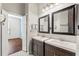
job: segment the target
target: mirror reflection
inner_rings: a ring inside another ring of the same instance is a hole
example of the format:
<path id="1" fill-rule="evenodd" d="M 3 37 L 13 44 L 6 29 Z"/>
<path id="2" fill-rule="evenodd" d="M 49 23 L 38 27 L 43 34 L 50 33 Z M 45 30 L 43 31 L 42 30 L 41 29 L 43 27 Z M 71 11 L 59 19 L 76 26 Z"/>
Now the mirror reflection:
<path id="1" fill-rule="evenodd" d="M 49 20 L 49 16 L 47 15 L 45 16 L 40 18 L 39 21 L 39 25 L 40 29 L 39 27 L 39 32 L 48 32 L 49 28 L 48 29 L 49 23 L 48 24 Z"/>
<path id="2" fill-rule="evenodd" d="M 68 11 L 69 10 L 58 13 L 54 14 L 54 32 L 68 32 Z"/>
<path id="3" fill-rule="evenodd" d="M 53 29 L 52 33 L 61 34 L 73 34 L 71 35 L 75 34 L 75 6 L 74 5 L 67 8 L 63 9 L 53 13 L 52 15 L 53 19 L 52 23 L 53 21 L 52 25 L 53 23 L 52 28 L 53 26 L 52 31 Z"/>

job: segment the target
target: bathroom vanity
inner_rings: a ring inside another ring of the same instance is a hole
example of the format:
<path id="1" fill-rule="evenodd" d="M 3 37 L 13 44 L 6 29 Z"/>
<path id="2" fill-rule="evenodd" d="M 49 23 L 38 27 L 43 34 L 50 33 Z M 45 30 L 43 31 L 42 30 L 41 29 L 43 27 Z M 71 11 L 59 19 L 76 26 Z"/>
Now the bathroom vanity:
<path id="1" fill-rule="evenodd" d="M 63 41 L 55 39 L 51 39 L 46 41 L 45 42 L 45 56 L 75 56 L 76 48 L 76 44 L 74 43 Z"/>
<path id="2" fill-rule="evenodd" d="M 56 39 L 52 39 L 44 38 L 40 36 L 38 37 L 33 37 L 32 40 L 32 54 L 36 56 L 75 56 L 76 48 L 76 44 L 74 43 L 64 41 Z"/>
<path id="3" fill-rule="evenodd" d="M 45 38 L 38 36 L 37 37 L 33 37 L 32 40 L 32 54 L 36 56 L 38 55 L 39 56 L 43 56 L 44 54 L 44 41 L 48 39 L 49 38 Z"/>
<path id="4" fill-rule="evenodd" d="M 64 49 L 59 47 L 53 46 L 54 45 L 45 44 L 45 56 L 75 56 L 75 53 Z"/>
<path id="5" fill-rule="evenodd" d="M 43 42 L 37 41 L 39 40 L 32 39 L 32 43 L 33 41 L 32 46 L 33 44 L 32 49 L 33 47 L 32 51 L 33 55 L 36 55 L 43 56 Z"/>

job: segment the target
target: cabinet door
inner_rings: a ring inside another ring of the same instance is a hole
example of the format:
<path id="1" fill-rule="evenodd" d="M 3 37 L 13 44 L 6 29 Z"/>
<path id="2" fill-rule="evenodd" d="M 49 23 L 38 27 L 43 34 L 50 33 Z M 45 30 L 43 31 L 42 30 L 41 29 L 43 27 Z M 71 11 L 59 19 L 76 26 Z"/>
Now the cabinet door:
<path id="1" fill-rule="evenodd" d="M 58 56 L 75 56 L 75 53 L 69 51 L 56 47 L 55 48 L 55 55 Z"/>
<path id="2" fill-rule="evenodd" d="M 32 42 L 32 51 L 33 55 L 37 55 L 37 41 L 33 39 Z"/>
<path id="3" fill-rule="evenodd" d="M 65 56 L 65 53 L 61 51 L 63 51 L 63 50 L 56 48 L 55 49 L 55 55 L 58 56 Z"/>
<path id="4" fill-rule="evenodd" d="M 37 49 L 38 53 L 39 56 L 43 56 L 43 42 L 38 41 L 37 44 L 38 42 L 38 51 Z"/>
<path id="5" fill-rule="evenodd" d="M 54 47 L 48 44 L 45 44 L 45 56 L 54 56 L 55 51 L 54 53 Z"/>

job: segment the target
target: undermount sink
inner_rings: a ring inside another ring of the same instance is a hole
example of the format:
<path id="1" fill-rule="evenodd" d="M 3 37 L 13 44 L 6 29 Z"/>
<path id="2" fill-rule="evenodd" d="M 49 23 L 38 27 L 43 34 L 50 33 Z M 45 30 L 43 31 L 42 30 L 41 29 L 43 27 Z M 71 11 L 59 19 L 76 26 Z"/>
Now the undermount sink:
<path id="1" fill-rule="evenodd" d="M 55 39 L 51 39 L 53 43 L 54 42 L 62 42 L 59 40 Z"/>
<path id="2" fill-rule="evenodd" d="M 47 40 L 48 38 L 40 36 L 34 36 L 36 37 L 32 37 L 35 39 L 41 41 Z"/>
<path id="3" fill-rule="evenodd" d="M 64 45 L 70 48 L 76 48 L 76 44 L 74 43 L 68 42 L 64 42 L 63 40 L 62 44 L 64 47 Z"/>
<path id="4" fill-rule="evenodd" d="M 71 42 L 67 42 L 67 41 L 55 39 L 51 39 L 44 42 L 55 46 L 69 50 L 73 52 L 77 51 L 76 50 L 76 44 Z"/>

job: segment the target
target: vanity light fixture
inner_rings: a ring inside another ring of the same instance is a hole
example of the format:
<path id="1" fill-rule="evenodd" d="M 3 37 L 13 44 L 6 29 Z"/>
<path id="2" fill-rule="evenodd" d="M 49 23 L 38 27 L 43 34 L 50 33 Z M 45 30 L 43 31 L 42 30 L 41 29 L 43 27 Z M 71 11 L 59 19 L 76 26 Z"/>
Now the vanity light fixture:
<path id="1" fill-rule="evenodd" d="M 59 5 L 59 3 L 55 3 L 54 5 Z"/>
<path id="2" fill-rule="evenodd" d="M 48 5 L 45 9 L 46 10 L 50 9 L 49 8 Z"/>
<path id="3" fill-rule="evenodd" d="M 54 7 L 55 3 L 49 3 L 51 4 L 47 4 L 47 5 L 43 7 L 42 12 L 44 12 L 48 10 L 49 10 L 49 9 Z M 57 5 L 57 4 L 56 3 L 56 5 Z"/>
<path id="4" fill-rule="evenodd" d="M 59 3 L 50 3 L 52 4 L 47 4 L 44 8 L 43 6 L 42 12 L 44 12 L 48 10 L 49 9 L 53 8 L 55 6 L 59 5 Z"/>
<path id="5" fill-rule="evenodd" d="M 43 12 L 47 11 L 49 8 L 49 6 L 47 6 L 43 8 L 42 11 Z"/>
<path id="6" fill-rule="evenodd" d="M 44 10 L 46 9 L 42 9 L 42 12 L 46 11 Z"/>
<path id="7" fill-rule="evenodd" d="M 55 6 L 51 4 L 49 7 L 50 8 L 54 7 Z"/>
<path id="8" fill-rule="evenodd" d="M 42 12 L 44 12 L 48 10 L 50 5 L 48 4 L 47 4 L 43 7 Z"/>

